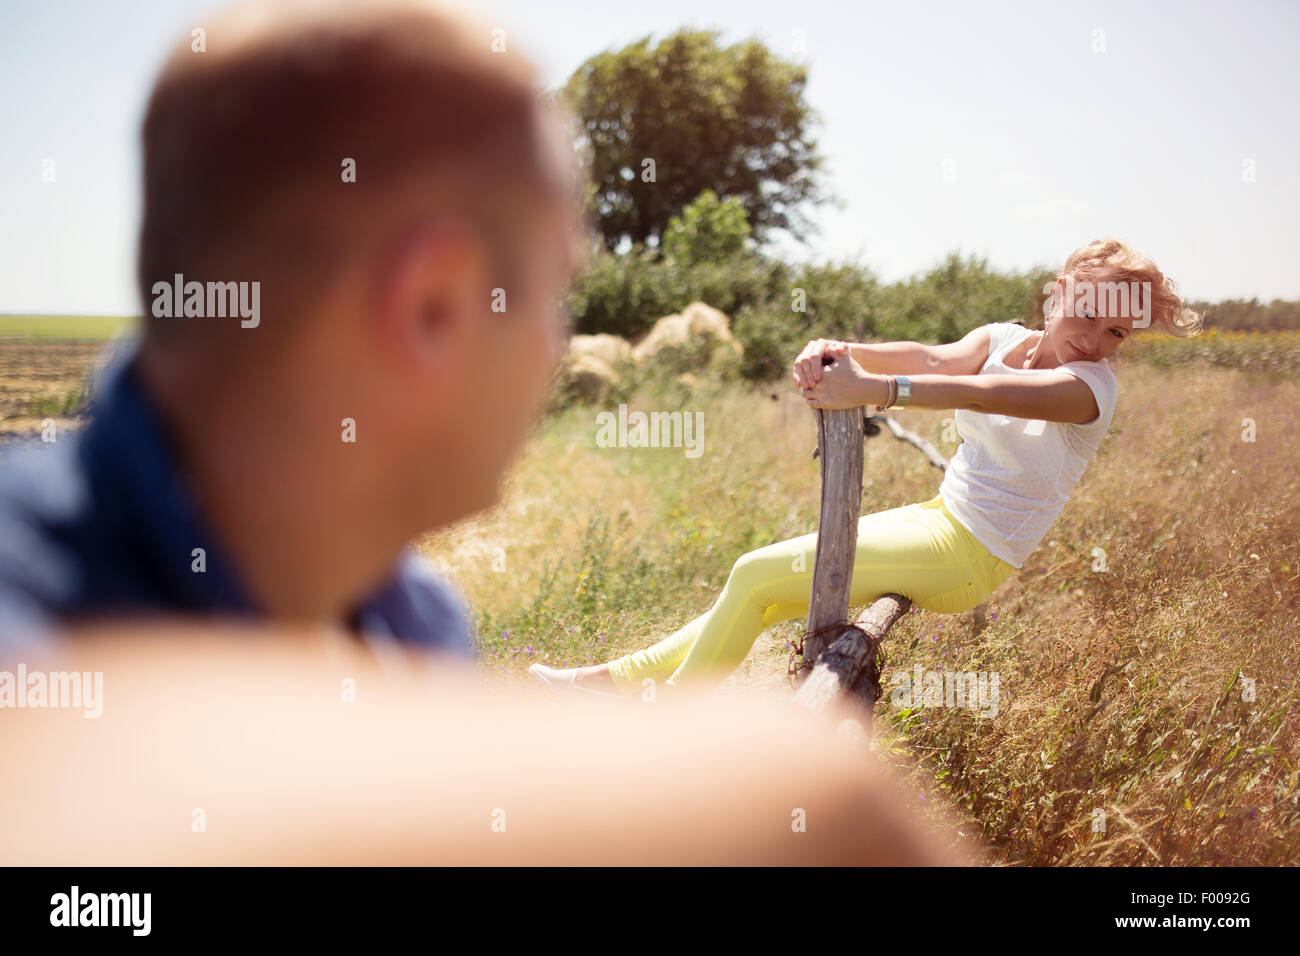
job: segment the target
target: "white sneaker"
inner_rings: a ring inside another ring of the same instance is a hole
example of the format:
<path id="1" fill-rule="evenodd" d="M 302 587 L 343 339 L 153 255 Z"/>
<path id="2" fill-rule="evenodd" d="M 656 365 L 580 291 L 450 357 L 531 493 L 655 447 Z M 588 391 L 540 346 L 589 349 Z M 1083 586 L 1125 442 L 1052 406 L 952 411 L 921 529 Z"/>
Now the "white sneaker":
<path id="1" fill-rule="evenodd" d="M 576 692 L 604 697 L 621 697 L 620 692 L 596 690 L 578 685 L 576 679 L 579 669 L 575 668 L 565 669 L 553 669 L 540 664 L 534 664 L 529 667 L 529 674 L 554 693 Z"/>

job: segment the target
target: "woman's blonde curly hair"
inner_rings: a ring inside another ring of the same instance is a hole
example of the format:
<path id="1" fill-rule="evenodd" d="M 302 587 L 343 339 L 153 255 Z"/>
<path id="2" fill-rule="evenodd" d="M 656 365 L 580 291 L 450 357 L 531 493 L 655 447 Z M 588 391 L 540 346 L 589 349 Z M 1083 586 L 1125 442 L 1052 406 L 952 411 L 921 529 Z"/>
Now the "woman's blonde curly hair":
<path id="1" fill-rule="evenodd" d="M 1159 328 L 1177 337 L 1190 337 L 1203 332 L 1203 316 L 1185 306 L 1173 280 L 1161 272 L 1152 260 L 1117 238 L 1097 239 L 1072 252 L 1056 278 L 1062 279 L 1071 274 L 1075 280 L 1102 280 L 1126 283 L 1135 282 L 1146 284 L 1138 287 L 1151 289 L 1149 306 L 1152 328 Z"/>

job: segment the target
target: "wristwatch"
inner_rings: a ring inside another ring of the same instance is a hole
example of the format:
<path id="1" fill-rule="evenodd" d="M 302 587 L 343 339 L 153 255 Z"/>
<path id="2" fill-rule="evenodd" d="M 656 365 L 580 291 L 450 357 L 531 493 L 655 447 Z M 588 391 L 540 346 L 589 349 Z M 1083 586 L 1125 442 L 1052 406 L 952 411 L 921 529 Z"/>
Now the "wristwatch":
<path id="1" fill-rule="evenodd" d="M 910 401 L 911 395 L 911 383 L 909 378 L 905 376 L 900 375 L 895 376 L 897 383 L 897 396 L 895 401 L 890 407 L 906 407 Z"/>

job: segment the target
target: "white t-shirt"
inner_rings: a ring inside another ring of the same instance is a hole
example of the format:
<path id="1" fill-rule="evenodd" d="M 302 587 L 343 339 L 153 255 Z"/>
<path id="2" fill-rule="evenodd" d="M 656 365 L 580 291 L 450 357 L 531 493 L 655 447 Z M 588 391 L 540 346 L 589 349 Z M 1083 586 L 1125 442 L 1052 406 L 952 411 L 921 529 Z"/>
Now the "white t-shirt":
<path id="1" fill-rule="evenodd" d="M 979 373 L 1034 375 L 1047 371 L 1065 371 L 1084 381 L 1093 391 L 1101 414 L 1089 424 L 1075 424 L 958 410 L 954 413 L 957 430 L 963 440 L 947 469 L 939 492 L 947 509 L 994 555 L 1019 569 L 1054 522 L 1109 427 L 1118 397 L 1118 383 L 1107 361 L 1074 361 L 1049 370 L 1012 368 L 1003 363 L 1004 356 L 1033 331 L 1011 322 L 985 325 L 990 334 L 989 355 Z"/>

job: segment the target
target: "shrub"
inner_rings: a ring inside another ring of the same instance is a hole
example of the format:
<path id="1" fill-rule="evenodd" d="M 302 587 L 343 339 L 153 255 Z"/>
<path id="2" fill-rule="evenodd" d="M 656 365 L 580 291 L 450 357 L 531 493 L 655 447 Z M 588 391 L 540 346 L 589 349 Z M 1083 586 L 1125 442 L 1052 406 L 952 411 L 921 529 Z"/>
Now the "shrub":
<path id="1" fill-rule="evenodd" d="M 647 333 L 658 318 L 680 312 L 692 301 L 701 300 L 732 317 L 745 305 L 756 306 L 785 291 L 789 283 L 787 265 L 778 261 L 748 254 L 714 262 L 682 263 L 658 256 L 653 250 L 637 247 L 625 254 L 597 253 L 567 302 L 575 332 L 581 334 L 612 333 L 634 341 Z"/>
<path id="2" fill-rule="evenodd" d="M 663 240 L 663 252 L 668 260 L 687 265 L 721 261 L 736 258 L 744 253 L 746 241 L 751 231 L 743 202 L 733 196 L 721 201 L 713 190 L 707 188 L 682 210 L 681 216 L 670 217 Z"/>

